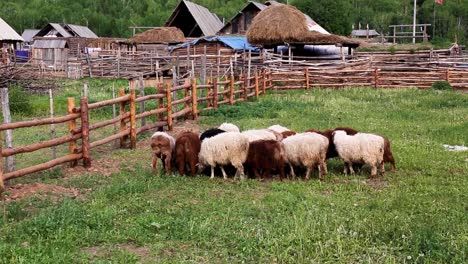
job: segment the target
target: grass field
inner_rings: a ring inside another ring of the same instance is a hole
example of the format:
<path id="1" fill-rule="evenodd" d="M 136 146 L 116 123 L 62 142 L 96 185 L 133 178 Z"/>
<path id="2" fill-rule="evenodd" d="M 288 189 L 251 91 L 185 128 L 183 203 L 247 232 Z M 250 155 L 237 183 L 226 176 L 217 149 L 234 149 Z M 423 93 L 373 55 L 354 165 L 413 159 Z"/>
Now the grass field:
<path id="1" fill-rule="evenodd" d="M 342 175 L 342 162 L 335 160 L 329 161 L 329 173 L 321 183 L 315 174 L 310 181 L 261 182 L 256 180 L 238 181 L 211 180 L 206 177 L 152 176 L 150 166 L 150 151 L 143 146 L 136 150 L 121 150 L 100 153 L 99 160 L 104 159 L 119 168 L 108 176 L 86 171 L 80 175 L 61 177 L 66 174 L 59 170 L 26 177 L 11 183 L 41 182 L 47 184 L 79 189 L 79 197 L 36 196 L 6 203 L 4 217 L 0 221 L 0 262 L 5 263 L 269 263 L 467 263 L 468 254 L 468 152 L 448 152 L 441 144 L 468 145 L 468 94 L 446 91 L 357 89 L 284 92 L 272 92 L 255 102 L 247 102 L 204 113 L 198 123 L 203 129 L 227 121 L 235 122 L 242 129 L 266 127 L 278 123 L 298 131 L 313 128 L 323 129 L 338 126 L 350 126 L 363 131 L 380 133 L 391 139 L 393 152 L 397 162 L 397 173 L 389 173 L 377 180 L 368 180 L 369 169 L 355 176 Z"/>

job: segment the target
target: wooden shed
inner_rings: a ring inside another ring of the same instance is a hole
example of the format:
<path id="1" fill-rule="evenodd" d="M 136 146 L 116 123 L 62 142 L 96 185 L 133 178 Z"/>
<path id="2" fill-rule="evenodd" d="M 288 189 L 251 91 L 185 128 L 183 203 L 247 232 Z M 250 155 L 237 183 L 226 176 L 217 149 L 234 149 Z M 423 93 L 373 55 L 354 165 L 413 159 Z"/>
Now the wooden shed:
<path id="1" fill-rule="evenodd" d="M 34 41 L 32 52 L 32 61 L 34 64 L 41 65 L 41 67 L 45 67 L 56 70 L 64 70 L 66 66 L 69 55 L 69 46 L 68 42 L 66 38 L 42 38 Z"/>

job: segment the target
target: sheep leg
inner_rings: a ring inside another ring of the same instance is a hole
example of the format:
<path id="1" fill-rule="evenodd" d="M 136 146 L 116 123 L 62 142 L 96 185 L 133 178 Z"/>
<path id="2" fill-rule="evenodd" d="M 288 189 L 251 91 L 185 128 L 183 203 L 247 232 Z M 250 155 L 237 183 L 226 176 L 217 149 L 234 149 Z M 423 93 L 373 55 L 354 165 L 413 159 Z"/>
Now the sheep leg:
<path id="1" fill-rule="evenodd" d="M 380 165 L 381 175 L 384 176 L 385 174 L 385 168 L 384 161 L 382 161 Z"/>
<path id="2" fill-rule="evenodd" d="M 324 176 L 323 177 L 324 173 L 324 167 L 327 167 L 323 165 L 325 164 L 321 161 L 318 167 L 319 175 L 319 179 L 322 180 L 323 180 Z"/>
<path id="3" fill-rule="evenodd" d="M 165 158 L 165 166 L 167 174 L 171 174 L 171 154 L 168 154 Z"/>
<path id="4" fill-rule="evenodd" d="M 307 181 L 310 179 L 311 175 L 313 172 L 313 166 L 309 167 L 307 167 L 307 169 L 305 179 Z"/>
<path id="5" fill-rule="evenodd" d="M 253 169 L 255 179 L 256 178 L 261 178 L 261 177 L 260 173 L 259 173 L 257 168 L 255 166 Z M 236 173 L 237 175 L 237 170 Z"/>
<path id="6" fill-rule="evenodd" d="M 296 177 L 293 166 L 291 165 L 293 164 L 289 164 L 290 166 L 290 175 L 293 180 L 296 178 Z"/>
<path id="7" fill-rule="evenodd" d="M 377 167 L 374 165 L 372 165 L 371 170 L 371 178 L 375 178 L 377 174 Z"/>
<path id="8" fill-rule="evenodd" d="M 344 174 L 348 174 L 348 169 L 349 167 L 347 162 L 344 162 L 344 168 L 343 172 Z"/>
<path id="9" fill-rule="evenodd" d="M 237 169 L 236 174 L 235 178 L 236 177 L 239 175 L 240 175 L 240 180 L 245 180 L 244 173 L 244 169 L 242 165 L 240 165 L 235 169 Z"/>
<path id="10" fill-rule="evenodd" d="M 195 176 L 197 171 L 196 164 L 197 162 L 195 160 L 191 160 L 190 162 L 190 166 L 191 176 L 193 177 Z"/>
<path id="11" fill-rule="evenodd" d="M 279 169 L 280 171 L 279 173 L 280 177 L 280 181 L 284 181 L 283 180 L 285 177 L 285 170 L 284 165 L 282 167 L 281 165 Z"/>
<path id="12" fill-rule="evenodd" d="M 354 175 L 355 173 L 354 168 L 353 170 L 353 165 L 350 161 L 348 164 L 348 170 L 349 170 L 351 175 Z"/>
<path id="13" fill-rule="evenodd" d="M 228 178 L 223 166 L 220 166 L 223 176 L 224 179 L 226 180 Z"/>
<path id="14" fill-rule="evenodd" d="M 152 164 L 153 174 L 156 175 L 158 174 L 157 166 L 158 160 L 158 158 L 154 155 L 153 154 L 152 160 Z"/>
<path id="15" fill-rule="evenodd" d="M 214 179 L 214 168 L 215 170 L 214 166 L 210 166 L 211 168 L 211 174 L 210 179 Z"/>
<path id="16" fill-rule="evenodd" d="M 185 173 L 185 164 L 184 162 L 179 160 L 177 163 L 178 169 L 180 175 L 184 175 Z"/>

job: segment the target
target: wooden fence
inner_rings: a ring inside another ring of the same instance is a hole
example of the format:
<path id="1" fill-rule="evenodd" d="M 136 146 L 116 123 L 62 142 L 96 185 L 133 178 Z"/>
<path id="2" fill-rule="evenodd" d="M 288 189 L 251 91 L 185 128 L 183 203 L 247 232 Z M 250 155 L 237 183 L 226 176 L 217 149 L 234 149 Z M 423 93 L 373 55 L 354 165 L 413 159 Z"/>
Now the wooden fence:
<path id="1" fill-rule="evenodd" d="M 430 88 L 434 82 L 441 81 L 448 81 L 454 88 L 461 89 L 468 89 L 468 71 L 444 69 L 440 70 L 433 70 L 407 71 L 371 69 L 367 70 L 312 70 L 306 69 L 302 71 L 282 72 L 273 72 L 272 75 L 275 89 L 281 90 L 298 89 L 308 89 L 312 87 L 325 87 L 329 88 L 352 87 L 397 88 L 406 88 L 410 87 L 425 88 Z"/>
<path id="2" fill-rule="evenodd" d="M 77 107 L 74 98 L 68 98 L 68 115 L 57 117 L 10 123 L 0 125 L 0 135 L 6 130 L 10 130 L 54 124 L 61 124 L 67 126 L 68 134 L 62 137 L 39 142 L 29 145 L 3 149 L 0 141 L 0 192 L 2 191 L 1 184 L 5 181 L 40 171 L 46 170 L 61 164 L 69 163 L 75 167 L 80 159 L 85 167 L 91 167 L 91 149 L 119 140 L 121 147 L 136 148 L 137 135 L 146 131 L 166 127 L 171 130 L 175 119 L 191 117 L 196 119 L 201 111 L 213 110 L 224 104 L 233 104 L 239 101 L 244 101 L 252 97 L 257 97 L 273 87 L 270 72 L 257 72 L 250 78 L 241 76 L 237 81 L 233 76 L 225 80 L 214 80 L 204 85 L 198 85 L 196 79 L 186 79 L 184 84 L 175 87 L 170 84 L 159 84 L 155 89 L 153 94 L 145 95 L 137 95 L 136 89 L 130 89 L 130 93 L 126 94 L 124 89 L 120 90 L 119 97 L 109 100 L 93 103 L 89 103 L 86 97 L 81 98 Z M 68 154 L 37 165 L 8 172 L 3 172 L 3 158 L 57 146 L 68 144 Z M 119 105 L 119 115 L 111 119 L 94 123 L 90 123 L 90 114 L 97 109 L 102 109 L 114 105 Z M 99 129 L 115 124 L 119 124 L 119 131 L 103 139 L 91 141 L 89 136 Z M 156 108 L 146 111 L 143 103 L 151 101 L 155 102 Z M 155 122 L 148 124 L 142 120 L 151 116 L 155 117 Z M 174 97 L 175 93 L 181 97 Z"/>

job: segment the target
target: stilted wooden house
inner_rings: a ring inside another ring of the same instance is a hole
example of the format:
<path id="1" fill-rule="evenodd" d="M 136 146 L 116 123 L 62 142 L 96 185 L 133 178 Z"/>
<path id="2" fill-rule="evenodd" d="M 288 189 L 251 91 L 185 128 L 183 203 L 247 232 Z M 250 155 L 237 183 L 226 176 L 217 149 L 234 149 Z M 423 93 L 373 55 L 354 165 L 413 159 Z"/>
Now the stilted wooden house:
<path id="1" fill-rule="evenodd" d="M 204 36 L 211 36 L 216 34 L 223 26 L 223 24 L 216 14 L 210 12 L 207 8 L 186 0 L 181 0 L 167 21 L 165 25 L 167 27 L 177 27 L 183 32 L 185 37 L 192 37 L 196 38 Z"/>

